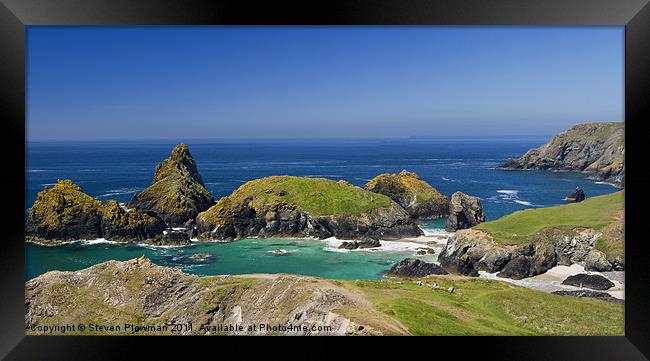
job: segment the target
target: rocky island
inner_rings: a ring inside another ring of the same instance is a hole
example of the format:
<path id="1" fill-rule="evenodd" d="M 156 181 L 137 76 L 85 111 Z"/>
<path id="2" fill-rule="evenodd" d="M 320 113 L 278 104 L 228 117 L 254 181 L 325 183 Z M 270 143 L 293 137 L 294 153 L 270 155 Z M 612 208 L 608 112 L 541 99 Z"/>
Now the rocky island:
<path id="1" fill-rule="evenodd" d="M 153 215 L 163 220 L 171 227 L 179 227 L 188 226 L 187 222 L 193 220 L 199 213 L 208 209 L 214 204 L 214 198 L 205 187 L 194 160 L 186 144 L 178 144 L 173 149 L 170 157 L 164 160 L 156 166 L 153 180 L 150 186 L 140 193 L 136 194 L 128 204 L 128 206 Z"/>
<path id="2" fill-rule="evenodd" d="M 380 174 L 368 182 L 363 188 L 369 191 L 386 195 L 406 210 L 412 219 L 418 221 L 429 219 L 436 219 L 449 215 L 449 199 L 426 182 L 419 178 L 417 174 L 403 169 L 399 174 Z"/>
<path id="3" fill-rule="evenodd" d="M 420 236 L 424 233 L 414 222 L 406 211 L 387 196 L 371 192 L 344 182 L 337 182 L 329 179 L 286 176 L 273 176 L 247 182 L 228 196 L 222 198 L 208 210 L 199 214 L 196 222 L 200 239 L 210 239 L 231 240 L 254 236 L 265 237 L 278 236 L 353 239 L 395 239 Z"/>
<path id="4" fill-rule="evenodd" d="M 123 242 L 134 241 L 140 241 L 154 237 L 165 229 L 165 224 L 160 219 L 138 211 L 120 206 L 116 201 L 110 200 L 104 204 L 83 192 L 80 187 L 70 180 L 59 180 L 52 188 L 46 188 L 40 192 L 28 215 L 25 231 L 25 240 L 42 244 L 53 245 L 83 239 L 91 239 L 104 238 L 108 240 Z"/>
<path id="5" fill-rule="evenodd" d="M 624 131 L 624 123 L 618 122 L 595 122 L 575 125 L 568 130 L 556 135 L 547 143 L 537 148 L 530 149 L 521 158 L 511 159 L 499 167 L 503 169 L 526 170 L 553 170 L 578 171 L 593 174 L 600 179 L 623 187 L 625 169 L 624 158 L 625 154 Z"/>

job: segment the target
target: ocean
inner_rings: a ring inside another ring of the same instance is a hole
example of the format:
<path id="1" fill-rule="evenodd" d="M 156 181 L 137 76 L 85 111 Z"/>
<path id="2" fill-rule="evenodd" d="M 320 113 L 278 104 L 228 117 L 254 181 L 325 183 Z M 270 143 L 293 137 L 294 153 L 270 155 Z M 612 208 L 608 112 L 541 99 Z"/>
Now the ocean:
<path id="1" fill-rule="evenodd" d="M 547 141 L 549 137 L 523 138 L 360 140 L 186 141 L 196 162 L 206 187 L 217 199 L 227 195 L 247 181 L 271 175 L 288 175 L 344 179 L 360 187 L 379 173 L 395 173 L 404 169 L 414 172 L 448 197 L 457 190 L 480 198 L 489 221 L 518 210 L 564 204 L 563 198 L 579 185 L 588 197 L 614 192 L 617 188 L 575 172 L 525 171 L 508 171 L 495 169 L 499 164 Z M 123 245 L 98 241 L 78 242 L 53 248 L 26 243 L 26 278 L 30 279 L 49 270 L 78 270 L 109 259 L 123 260 L 144 255 L 161 265 L 178 267 L 192 274 L 293 273 L 340 279 L 376 279 L 395 262 L 414 255 L 413 249 L 406 247 L 388 247 L 383 251 L 360 251 L 342 252 L 332 247 L 330 242 L 315 240 L 269 239 L 248 239 L 229 243 L 197 243 L 185 248 L 160 248 L 134 244 Z M 57 179 L 71 179 L 88 194 L 102 201 L 110 199 L 125 202 L 150 184 L 157 163 L 168 156 L 176 142 L 28 142 L 27 149 L 25 208 L 27 213 L 40 190 L 56 183 Z M 421 226 L 427 234 L 441 233 L 445 220 L 427 221 Z M 190 258 L 192 254 L 209 254 L 205 259 Z M 284 254 L 273 253 L 278 249 L 287 250 Z M 420 256 L 434 261 L 436 256 Z"/>

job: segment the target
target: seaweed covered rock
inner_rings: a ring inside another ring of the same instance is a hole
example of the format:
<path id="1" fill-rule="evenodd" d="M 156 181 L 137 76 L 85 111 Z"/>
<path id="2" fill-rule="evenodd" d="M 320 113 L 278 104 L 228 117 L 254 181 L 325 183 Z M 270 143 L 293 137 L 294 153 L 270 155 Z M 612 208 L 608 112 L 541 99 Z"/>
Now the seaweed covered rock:
<path id="1" fill-rule="evenodd" d="M 135 195 L 128 206 L 144 212 L 150 213 L 161 219 L 171 226 L 182 226 L 188 221 L 196 217 L 199 213 L 208 209 L 214 204 L 214 198 L 205 188 L 195 163 L 186 144 L 178 144 L 172 151 L 171 156 L 160 163 L 156 166 L 155 175 L 151 185 L 140 193 Z"/>
<path id="2" fill-rule="evenodd" d="M 424 262 L 420 260 L 408 258 L 399 262 L 391 267 L 390 270 L 384 274 L 388 276 L 405 277 L 424 277 L 430 275 L 441 275 L 448 274 L 442 267 L 436 264 Z"/>
<path id="3" fill-rule="evenodd" d="M 389 197 L 407 211 L 411 218 L 415 220 L 436 219 L 450 214 L 448 205 L 449 199 L 429 184 L 418 177 L 416 173 L 403 170 L 398 174 L 382 174 L 377 176 L 367 183 L 364 188 L 369 191 L 385 195 Z"/>
<path id="4" fill-rule="evenodd" d="M 117 202 L 113 200 L 109 200 L 103 205 L 102 218 L 102 236 L 107 239 L 115 241 L 130 241 L 137 240 L 139 241 L 153 238 L 162 233 L 166 226 L 163 221 L 150 215 L 139 212 L 134 209 L 125 209 Z"/>
<path id="5" fill-rule="evenodd" d="M 589 288 L 597 290 L 606 290 L 611 288 L 615 286 L 613 282 L 603 276 L 596 274 L 590 274 L 582 273 L 580 274 L 572 275 L 567 278 L 561 283 L 565 285 L 570 285 L 582 288 Z"/>
<path id="6" fill-rule="evenodd" d="M 562 290 L 557 291 L 553 291 L 552 294 L 575 297 L 587 297 L 594 298 L 613 303 L 624 304 L 624 300 L 613 297 L 609 293 L 589 290 L 574 290 L 570 291 Z"/>
<path id="7" fill-rule="evenodd" d="M 81 239 L 93 239 L 102 237 L 102 206 L 101 202 L 82 192 L 80 187 L 70 180 L 60 180 L 52 187 L 40 191 L 29 213 L 25 230 L 26 240 L 44 243 L 56 243 Z"/>
<path id="8" fill-rule="evenodd" d="M 580 171 L 595 174 L 601 179 L 623 186 L 625 169 L 624 161 L 625 155 L 624 130 L 624 123 L 616 122 L 597 122 L 593 123 L 577 124 L 568 130 L 556 135 L 547 143 L 537 148 L 530 149 L 520 158 L 508 160 L 505 164 L 501 165 L 501 169 L 512 169 L 567 170 Z"/>
<path id="9" fill-rule="evenodd" d="M 356 249 L 373 248 L 379 247 L 382 245 L 378 239 L 367 238 L 359 241 L 345 241 L 337 248 L 352 250 Z"/>
<path id="10" fill-rule="evenodd" d="M 470 228 L 480 223 L 485 221 L 485 215 L 479 198 L 467 195 L 461 192 L 454 192 L 448 205 L 449 209 L 449 216 L 445 227 L 446 231 L 451 232 L 461 229 Z"/>
<path id="11" fill-rule="evenodd" d="M 320 238 L 337 237 L 341 239 L 393 239 L 423 235 L 422 231 L 409 217 L 408 213 L 388 197 L 324 178 L 311 178 L 287 176 L 273 176 L 247 182 L 228 196 L 221 198 L 214 206 L 198 215 L 196 224 L 200 234 L 200 239 L 215 239 L 230 240 L 253 236 L 267 237 L 276 236 L 311 236 Z"/>

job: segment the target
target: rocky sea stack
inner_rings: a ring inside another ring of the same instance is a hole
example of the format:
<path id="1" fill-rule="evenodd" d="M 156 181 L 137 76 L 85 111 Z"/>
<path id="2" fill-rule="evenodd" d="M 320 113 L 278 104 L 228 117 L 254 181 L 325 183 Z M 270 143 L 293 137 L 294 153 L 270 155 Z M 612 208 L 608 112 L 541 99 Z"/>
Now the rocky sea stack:
<path id="1" fill-rule="evenodd" d="M 449 216 L 445 226 L 446 231 L 451 232 L 461 229 L 470 228 L 480 223 L 485 221 L 485 215 L 480 201 L 478 197 L 470 196 L 460 192 L 455 192 L 452 196 L 448 206 L 449 208 Z"/>
<path id="2" fill-rule="evenodd" d="M 187 222 L 195 218 L 199 213 L 208 209 L 214 204 L 214 198 L 205 187 L 194 160 L 186 144 L 178 144 L 172 151 L 171 156 L 160 163 L 156 166 L 154 179 L 148 188 L 133 197 L 128 206 L 154 215 L 166 222 L 169 226 L 176 227 L 185 226 Z"/>
<path id="3" fill-rule="evenodd" d="M 418 177 L 416 173 L 403 170 L 398 174 L 390 174 L 386 173 L 377 176 L 367 183 L 364 188 L 369 191 L 385 195 L 390 198 L 406 210 L 411 218 L 415 220 L 436 219 L 448 215 L 448 205 L 449 199 L 429 184 Z"/>
<path id="4" fill-rule="evenodd" d="M 574 191 L 570 194 L 564 198 L 564 200 L 572 202 L 579 202 L 583 201 L 586 197 L 586 196 L 584 192 L 580 187 L 576 187 L 575 191 Z"/>
<path id="5" fill-rule="evenodd" d="M 134 241 L 147 239 L 160 233 L 165 227 L 164 223 L 155 217 L 132 210 L 125 209 L 115 201 L 109 200 L 104 204 L 81 191 L 81 188 L 70 180 L 60 180 L 51 188 L 47 188 L 39 192 L 36 200 L 29 213 L 25 231 L 26 240 L 41 243 L 54 244 L 82 239 L 92 239 L 103 238 L 114 241 Z"/>
<path id="6" fill-rule="evenodd" d="M 557 134 L 547 143 L 537 148 L 530 149 L 521 158 L 509 160 L 499 168 L 504 169 L 511 169 L 564 170 L 579 171 L 596 174 L 599 179 L 623 186 L 625 169 L 624 160 L 625 151 L 624 134 L 624 123 L 614 122 L 595 122 L 576 125 L 564 132 Z"/>
<path id="7" fill-rule="evenodd" d="M 422 231 L 410 218 L 407 212 L 386 196 L 361 189 L 344 183 L 322 178 L 311 178 L 288 176 L 273 176 L 247 182 L 228 196 L 222 198 L 214 206 L 197 216 L 197 227 L 201 238 L 231 240 L 252 236 L 268 237 L 275 236 L 285 236 L 300 237 L 311 236 L 321 238 L 336 237 L 342 239 L 395 239 L 422 235 Z"/>

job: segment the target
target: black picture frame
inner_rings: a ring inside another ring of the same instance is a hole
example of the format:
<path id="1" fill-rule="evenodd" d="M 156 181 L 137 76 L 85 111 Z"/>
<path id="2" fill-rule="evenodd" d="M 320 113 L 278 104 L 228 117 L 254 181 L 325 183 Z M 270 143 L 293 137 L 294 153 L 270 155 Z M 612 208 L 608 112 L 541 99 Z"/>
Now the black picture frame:
<path id="1" fill-rule="evenodd" d="M 427 0 L 366 0 L 258 1 L 84 0 L 0 0 L 0 67 L 2 76 L 0 105 L 3 133 L 1 190 L 5 210 L 2 220 L 3 237 L 0 241 L 0 282 L 2 289 L 0 300 L 0 356 L 12 360 L 43 359 L 131 359 L 155 355 L 155 351 L 163 350 L 167 356 L 186 354 L 188 348 L 208 350 L 214 357 L 226 355 L 225 350 L 232 349 L 240 356 L 251 359 L 256 352 L 262 357 L 281 356 L 296 342 L 294 338 L 263 338 L 273 348 L 250 346 L 262 338 L 217 339 L 202 337 L 136 337 L 25 336 L 24 304 L 25 260 L 24 237 L 24 193 L 20 192 L 25 183 L 26 96 L 25 87 L 26 26 L 49 25 L 387 25 L 520 25 L 553 26 L 612 25 L 625 26 L 625 111 L 627 154 L 626 161 L 626 261 L 625 337 L 447 337 L 442 339 L 400 338 L 408 351 L 426 351 L 433 357 L 446 357 L 443 348 L 451 351 L 455 358 L 550 360 L 643 360 L 650 356 L 650 315 L 645 303 L 649 298 L 650 264 L 643 230 L 649 196 L 646 188 L 650 179 L 644 173 L 645 132 L 641 131 L 644 121 L 650 121 L 647 111 L 650 95 L 650 7 L 647 0 L 463 0 L 459 1 Z M 347 342 L 349 347 L 370 351 L 389 349 L 384 338 L 370 338 L 370 340 Z M 335 344 L 318 338 L 301 338 L 298 343 L 319 348 L 324 355 Z"/>

